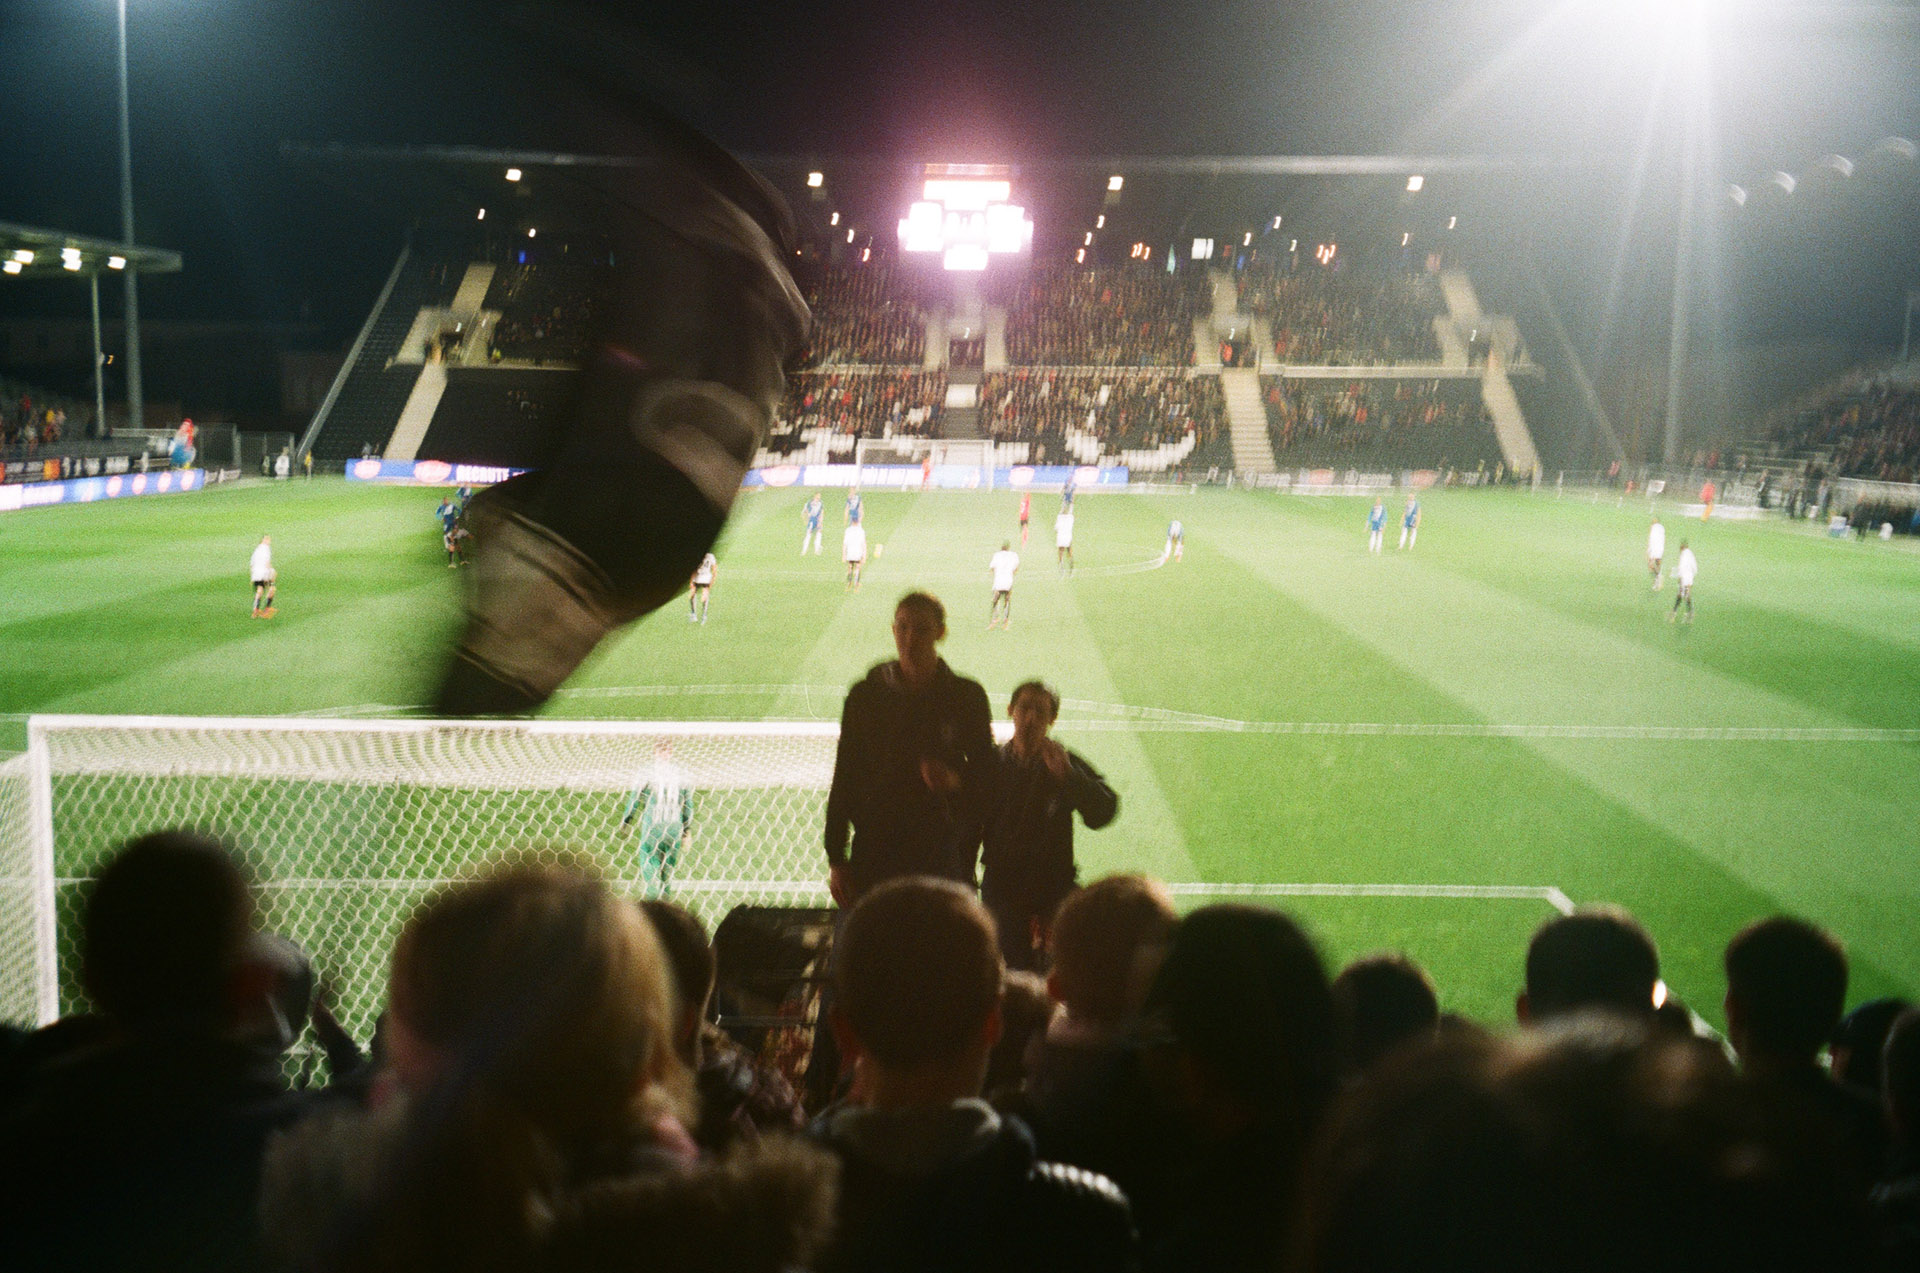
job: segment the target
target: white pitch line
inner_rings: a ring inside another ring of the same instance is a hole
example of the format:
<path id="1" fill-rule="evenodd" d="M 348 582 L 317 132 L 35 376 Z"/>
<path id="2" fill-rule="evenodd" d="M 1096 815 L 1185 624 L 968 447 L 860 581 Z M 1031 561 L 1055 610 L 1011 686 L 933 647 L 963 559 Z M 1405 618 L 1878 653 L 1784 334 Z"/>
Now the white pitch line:
<path id="1" fill-rule="evenodd" d="M 1196 897 L 1318 897 L 1442 899 L 1447 900 L 1514 900 L 1543 902 L 1564 915 L 1574 911 L 1574 903 L 1559 887 L 1550 886 L 1327 883 L 1229 883 L 1185 882 L 1166 885 L 1172 895 Z M 696 894 L 771 894 L 828 897 L 827 885 L 818 880 L 758 880 L 686 879 L 673 881 L 672 892 Z M 466 877 L 365 878 L 361 879 L 296 878 L 263 882 L 258 887 L 263 890 L 299 890 L 342 891 L 360 889 L 391 891 L 427 890 L 450 884 Z M 76 886 L 87 882 L 81 876 L 56 879 L 59 886 Z M 0 877 L 0 886 L 10 882 Z"/>

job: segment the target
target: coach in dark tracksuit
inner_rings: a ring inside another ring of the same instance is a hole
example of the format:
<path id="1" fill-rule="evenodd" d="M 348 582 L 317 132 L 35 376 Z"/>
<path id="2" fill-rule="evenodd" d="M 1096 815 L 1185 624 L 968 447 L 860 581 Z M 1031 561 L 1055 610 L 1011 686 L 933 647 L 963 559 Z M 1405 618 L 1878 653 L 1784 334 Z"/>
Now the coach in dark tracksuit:
<path id="1" fill-rule="evenodd" d="M 944 607 L 928 593 L 910 593 L 899 602 L 892 627 L 899 659 L 878 665 L 847 693 L 826 816 L 825 845 L 832 896 L 845 909 L 878 884 L 907 875 L 931 875 L 973 886 L 983 816 L 995 762 L 989 703 L 979 683 L 954 673 L 935 653 L 935 644 L 946 635 Z"/>
<path id="2" fill-rule="evenodd" d="M 1013 738 L 1000 750 L 993 799 L 986 823 L 982 886 L 983 900 L 998 925 L 1002 953 L 1010 969 L 1038 970 L 1046 930 L 1057 907 L 1077 883 L 1073 849 L 1073 815 L 1077 811 L 1090 830 L 1111 824 L 1118 812 L 1118 796 L 1093 766 L 1046 735 L 1059 712 L 1059 695 L 1043 682 L 1031 681 L 1016 687 L 1008 708 L 1016 726 Z"/>

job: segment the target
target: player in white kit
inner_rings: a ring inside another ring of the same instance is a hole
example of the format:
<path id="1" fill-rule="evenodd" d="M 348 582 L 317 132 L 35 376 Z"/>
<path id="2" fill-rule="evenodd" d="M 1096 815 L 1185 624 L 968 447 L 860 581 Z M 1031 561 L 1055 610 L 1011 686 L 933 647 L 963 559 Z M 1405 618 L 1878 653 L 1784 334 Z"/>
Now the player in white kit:
<path id="1" fill-rule="evenodd" d="M 250 560 L 250 577 L 253 593 L 252 618 L 273 618 L 276 612 L 274 604 L 277 574 L 272 564 L 270 536 L 264 535 L 253 551 Z"/>
<path id="2" fill-rule="evenodd" d="M 1666 534 L 1664 525 L 1655 517 L 1649 529 L 1647 552 L 1649 570 L 1652 581 L 1651 590 L 1658 591 L 1662 583 L 1662 567 Z"/>
<path id="3" fill-rule="evenodd" d="M 843 558 L 847 569 L 846 584 L 848 589 L 856 590 L 860 587 L 862 569 L 867 555 L 867 539 L 863 524 L 857 521 L 848 525 L 843 534 Z"/>
<path id="4" fill-rule="evenodd" d="M 1683 603 L 1685 607 L 1685 622 L 1689 624 L 1693 621 L 1692 588 L 1697 575 L 1697 561 L 1684 539 L 1680 545 L 1675 574 L 1678 590 L 1674 606 L 1669 615 L 1669 623 L 1674 622 L 1678 616 Z"/>
<path id="5" fill-rule="evenodd" d="M 1074 567 L 1073 554 L 1073 540 L 1075 516 L 1069 504 L 1056 516 L 1056 546 L 1057 550 L 1056 563 L 1057 569 L 1071 573 Z"/>
<path id="6" fill-rule="evenodd" d="M 715 555 L 709 551 L 703 558 L 691 579 L 689 599 L 689 622 L 705 623 L 710 602 L 711 589 L 717 569 L 717 561 Z"/>
<path id="7" fill-rule="evenodd" d="M 1003 542 L 1001 549 L 994 554 L 989 564 L 993 585 L 993 593 L 990 606 L 988 627 L 989 631 L 997 625 L 1010 628 L 1011 616 L 1011 591 L 1015 575 L 1019 567 L 1019 556 L 1011 550 L 1010 542 Z"/>

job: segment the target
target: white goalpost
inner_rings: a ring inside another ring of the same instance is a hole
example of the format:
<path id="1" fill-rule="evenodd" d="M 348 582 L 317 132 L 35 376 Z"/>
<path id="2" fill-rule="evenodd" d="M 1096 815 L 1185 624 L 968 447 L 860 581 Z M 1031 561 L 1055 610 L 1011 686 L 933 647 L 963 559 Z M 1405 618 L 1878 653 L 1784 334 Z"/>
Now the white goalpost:
<path id="1" fill-rule="evenodd" d="M 384 995 L 387 956 L 408 913 L 435 889 L 511 854 L 549 860 L 584 859 L 633 896 L 662 891 L 642 862 L 643 817 L 622 825 L 634 791 L 663 777 L 688 798 L 684 827 L 663 891 L 714 924 L 736 903 L 824 905 L 821 831 L 838 730 L 833 722 L 372 721 L 79 716 L 35 716 L 28 722 L 28 752 L 0 765 L 0 1020 L 43 1023 L 79 1005 L 77 935 L 84 882 L 119 845 L 147 831 L 183 827 L 207 831 L 234 846 L 253 878 L 262 927 L 290 938 L 311 954 L 339 1018 L 357 1038 L 367 1038 Z"/>

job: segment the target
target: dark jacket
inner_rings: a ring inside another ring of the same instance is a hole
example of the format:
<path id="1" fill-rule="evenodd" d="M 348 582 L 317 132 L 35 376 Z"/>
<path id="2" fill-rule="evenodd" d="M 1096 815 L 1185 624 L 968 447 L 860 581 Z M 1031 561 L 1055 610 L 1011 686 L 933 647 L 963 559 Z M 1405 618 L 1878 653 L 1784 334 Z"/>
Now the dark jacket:
<path id="1" fill-rule="evenodd" d="M 195 1031 L 127 1036 L 115 1034 L 57 1054 L 17 1082 L 0 1120 L 0 1234 L 5 1234 L 2 1261 L 21 1269 L 251 1269 L 257 1260 L 254 1206 L 262 1146 L 270 1132 L 297 1116 L 305 1102 L 287 1089 L 276 1057 Z"/>
<path id="2" fill-rule="evenodd" d="M 1114 821 L 1120 803 L 1117 794 L 1084 758 L 1067 749 L 1068 773 L 1064 779 L 1056 778 L 1040 758 L 1018 759 L 1009 744 L 999 748 L 993 800 L 986 821 L 982 862 L 982 891 L 990 906 L 1000 904 L 1032 906 L 1039 915 L 1049 912 L 1073 889 L 1076 873 L 1073 851 L 1073 816 L 1077 811 L 1089 829 L 1099 829 Z"/>
<path id="3" fill-rule="evenodd" d="M 1094 1173 L 1039 1160 L 1029 1131 L 1015 1119 L 998 1115 L 980 1101 L 962 1101 L 941 1109 L 885 1112 L 853 1108 L 831 1111 L 814 1124 L 814 1134 L 841 1159 L 841 1197 L 837 1237 L 817 1264 L 820 1273 L 894 1273 L 898 1270 L 924 1270 L 930 1273 L 1110 1273 L 1137 1267 L 1138 1249 L 1128 1204 L 1114 1183 Z"/>
<path id="4" fill-rule="evenodd" d="M 855 896 L 889 880 L 915 874 L 935 875 L 973 885 L 984 808 L 996 759 L 987 694 L 977 682 L 957 675 L 941 660 L 930 687 L 917 691 L 907 687 L 896 660 L 878 665 L 850 689 L 845 701 L 833 777 L 827 804 L 825 847 L 829 865 L 844 866 Z M 961 775 L 961 789 L 951 793 L 930 790 L 921 773 L 922 760 L 937 761 Z"/>

